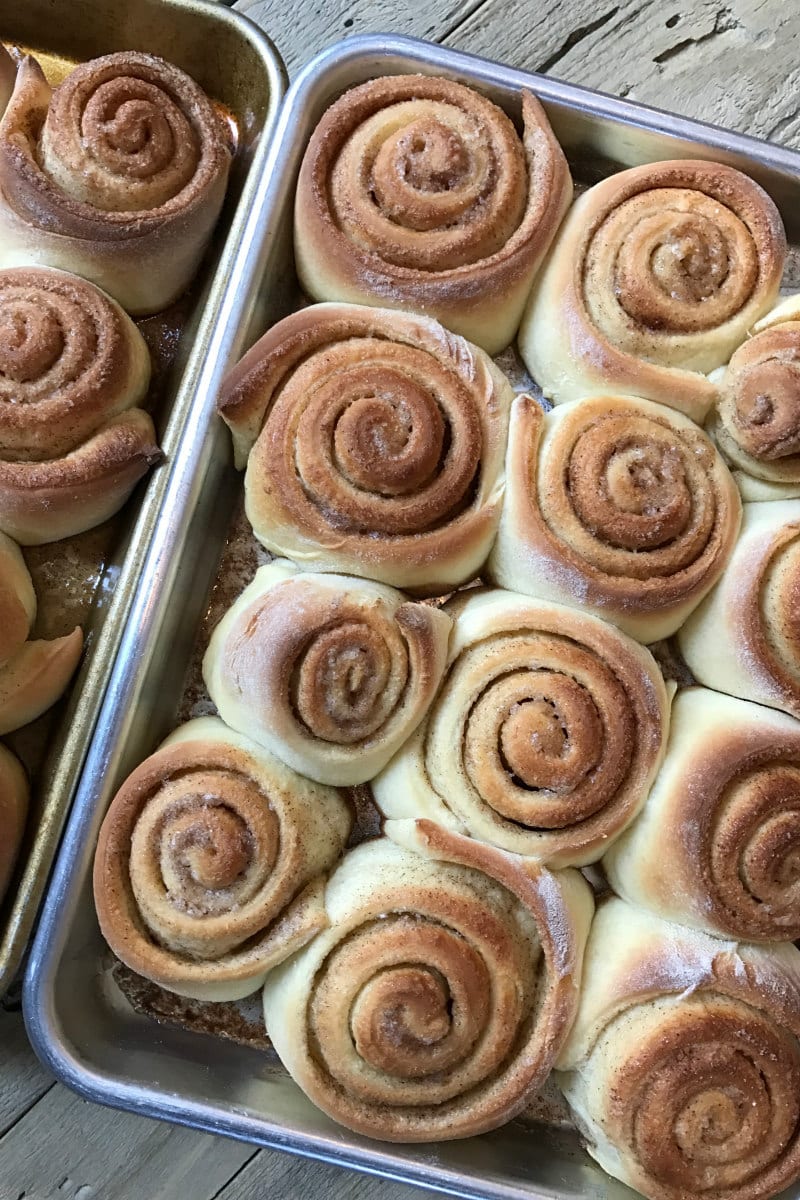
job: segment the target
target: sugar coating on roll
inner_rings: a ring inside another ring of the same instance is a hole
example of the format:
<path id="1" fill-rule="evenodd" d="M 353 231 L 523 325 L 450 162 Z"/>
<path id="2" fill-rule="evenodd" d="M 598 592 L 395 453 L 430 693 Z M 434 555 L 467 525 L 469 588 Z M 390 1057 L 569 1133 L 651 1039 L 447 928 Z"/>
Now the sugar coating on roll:
<path id="1" fill-rule="evenodd" d="M 800 594 L 800 499 L 744 505 L 741 535 L 720 581 L 677 632 L 681 652 L 697 681 L 720 691 L 786 711 L 800 718 L 800 643 L 797 630 L 798 598 Z"/>
<path id="2" fill-rule="evenodd" d="M 57 88 L 51 89 L 37 61 L 28 55 L 20 61 L 13 91 L 0 121 L 0 266 L 49 265 L 84 276 L 114 297 L 127 311 L 138 314 L 161 310 L 183 293 L 195 273 L 222 206 L 232 156 L 230 132 L 209 99 L 187 74 L 163 59 L 133 50 L 93 59 L 76 67 Z"/>
<path id="3" fill-rule="evenodd" d="M 707 436 L 688 418 L 661 405 L 624 396 L 598 396 L 558 407 L 547 414 L 528 396 L 520 396 L 513 404 L 506 471 L 506 493 L 497 537 L 487 565 L 487 575 L 503 587 L 577 607 L 601 616 L 642 642 L 651 643 L 673 634 L 721 575 L 734 548 L 741 517 L 741 501 L 732 476 Z"/>
<path id="4" fill-rule="evenodd" d="M 160 457 L 151 418 L 138 407 L 147 394 L 151 369 L 149 350 L 135 325 L 115 301 L 82 278 L 47 268 L 0 269 L 0 527 L 25 545 L 48 542 L 83 531 L 102 522 L 118 510 L 149 466 Z"/>
<path id="5" fill-rule="evenodd" d="M 259 540 L 275 553 L 292 558 L 302 569 L 337 571 L 363 576 L 422 595 L 436 595 L 476 576 L 486 560 L 499 520 L 511 385 L 483 352 L 428 318 L 354 305 L 323 304 L 303 309 L 269 329 L 226 378 L 219 401 L 220 412 L 232 430 L 238 465 L 247 464 L 245 486 L 247 515 Z"/>
<path id="6" fill-rule="evenodd" d="M 305 574 L 284 559 L 262 567 L 216 628 L 203 662 L 204 678 L 211 697 L 224 721 L 262 744 L 298 771 L 325 784 L 350 785 L 367 781 L 379 771 L 424 717 L 442 678 L 452 623 L 448 615 L 430 605 L 410 602 L 403 594 L 386 586 L 336 575 Z"/>
<path id="7" fill-rule="evenodd" d="M 652 1200 L 679 1200 L 699 1196 L 712 1200 L 767 1200 L 800 1176 L 800 952 L 789 943 L 768 948 L 721 940 L 661 920 L 613 898 L 598 908 L 587 947 L 579 1013 L 555 1073 L 592 1155 L 606 1171 Z"/>
<path id="8" fill-rule="evenodd" d="M 522 91 L 522 140 L 504 112 L 474 90 L 448 79 L 415 75 L 377 78 L 348 91 L 328 109 L 311 137 L 300 169 L 295 206 L 295 254 L 300 281 L 312 298 L 398 307 L 430 315 L 495 355 L 512 341 L 533 279 L 572 197 L 572 182 L 566 161 L 539 102 L 528 92 Z"/>
<path id="9" fill-rule="evenodd" d="M 752 326 L 777 300 L 786 252 L 786 237 L 778 210 L 764 190 L 747 176 L 723 164 L 691 160 L 675 160 L 636 167 L 613 175 L 587 191 L 573 204 L 531 293 L 518 338 L 522 357 L 546 396 L 558 404 L 598 393 L 635 395 L 666 404 L 701 422 L 718 395 L 706 374 L 725 364 Z"/>
<path id="10" fill-rule="evenodd" d="M 444 682 L 423 724 L 371 785 L 375 801 L 387 818 L 425 817 L 478 840 L 556 866 L 594 862 L 639 812 L 667 744 L 670 693 L 650 652 L 609 625 L 579 611 L 500 591 L 468 592 L 446 605 L 455 622 Z"/>
<path id="11" fill-rule="evenodd" d="M 709 429 L 733 472 L 745 501 L 765 501 L 800 497 L 800 295 L 785 299 L 755 325 L 750 338 L 736 350 L 726 368 L 718 370 L 712 377 L 720 392 L 718 403 L 709 416 Z"/>
<path id="12" fill-rule="evenodd" d="M 800 846 L 800 723 L 784 714 L 700 687 L 680 692 L 674 701 L 666 756 L 639 818 L 606 853 L 603 862 L 611 887 L 624 898 L 672 920 L 716 934 L 756 941 L 779 941 L 800 939 L 800 877 L 796 868 Z"/>
<path id="13" fill-rule="evenodd" d="M 125 781 L 112 802 L 101 828 L 94 864 L 94 894 L 101 930 L 114 953 L 131 969 L 177 994 L 213 1001 L 238 999 L 257 990 L 270 970 L 326 926 L 324 874 L 340 856 L 351 827 L 351 812 L 339 793 L 302 778 L 266 751 L 214 718 L 200 718 L 181 727 Z"/>
<path id="14" fill-rule="evenodd" d="M 365 1136 L 397 1142 L 436 1141 L 470 1136 L 495 1127 L 512 1118 L 546 1077 L 570 1029 L 577 1004 L 583 949 L 594 905 L 587 885 L 576 871 L 552 873 L 450 833 L 430 822 L 387 822 L 387 836 L 352 850 L 330 877 L 324 896 L 331 927 L 269 976 L 263 993 L 267 1031 L 285 1067 L 310 1099 L 336 1121 Z"/>
<path id="15" fill-rule="evenodd" d="M 0 903 L 7 891 L 18 854 L 23 833 L 29 800 L 29 789 L 26 774 L 19 760 L 4 746 L 0 744 Z"/>

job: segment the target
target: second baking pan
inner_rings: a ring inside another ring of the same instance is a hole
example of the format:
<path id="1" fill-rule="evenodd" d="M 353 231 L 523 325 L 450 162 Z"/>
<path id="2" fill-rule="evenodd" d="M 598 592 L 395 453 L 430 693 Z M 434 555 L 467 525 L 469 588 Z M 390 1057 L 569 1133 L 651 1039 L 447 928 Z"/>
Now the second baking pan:
<path id="1" fill-rule="evenodd" d="M 83 665 L 56 726 L 40 724 L 28 733 L 27 760 L 35 766 L 31 811 L 17 871 L 0 912 L 0 997 L 7 991 L 20 964 L 35 919 L 116 653 L 127 626 L 135 584 L 168 487 L 172 461 L 203 385 L 206 355 L 223 329 L 226 291 L 234 265 L 244 256 L 243 226 L 264 179 L 264 160 L 284 89 L 284 67 L 268 38 L 246 18 L 205 0 L 27 0 L 22 4 L 5 6 L 0 13 L 0 40 L 33 52 L 55 80 L 76 62 L 123 49 L 136 49 L 158 54 L 188 71 L 212 98 L 229 111 L 237 127 L 237 152 L 224 209 L 199 276 L 171 325 L 166 317 L 161 334 L 172 362 L 161 384 L 158 411 L 154 413 L 166 462 L 135 493 L 123 511 L 99 532 L 27 552 L 37 584 L 40 578 L 54 590 L 70 582 L 82 601 L 67 628 L 81 620 L 88 638 Z M 57 599 L 39 586 L 40 611 L 56 607 Z M 31 739 L 47 736 L 45 761 Z M 55 628 L 43 634 L 50 637 L 67 630 Z M 180 325 L 177 350 L 170 346 Z"/>
<path id="2" fill-rule="evenodd" d="M 228 431 L 214 415 L 214 389 L 227 365 L 272 321 L 299 300 L 292 259 L 291 220 L 295 181 L 308 136 L 326 107 L 347 88 L 377 75 L 412 72 L 445 74 L 483 91 L 518 119 L 521 88 L 530 88 L 542 99 L 578 182 L 585 184 L 624 166 L 681 155 L 723 160 L 757 177 L 777 200 L 795 247 L 800 241 L 800 156 L 764 144 L 424 43 L 399 38 L 352 38 L 313 60 L 290 89 L 267 166 L 269 181 L 260 206 L 250 214 L 248 252 L 257 262 L 262 288 L 235 285 L 228 294 L 226 316 L 239 332 L 218 345 L 197 427 L 178 449 L 168 492 L 169 518 L 156 531 L 101 717 L 31 960 L 24 1003 L 29 1032 L 38 1053 L 61 1079 L 90 1099 L 340 1164 L 462 1197 L 504 1200 L 587 1197 L 621 1200 L 632 1193 L 592 1165 L 573 1130 L 553 1123 L 516 1122 L 479 1138 L 444 1144 L 389 1146 L 361 1138 L 335 1125 L 309 1102 L 266 1052 L 150 1021 L 135 1012 L 117 987 L 97 924 L 91 892 L 91 864 L 100 821 L 118 783 L 175 725 L 193 649 L 241 493 L 241 478 L 231 470 Z"/>

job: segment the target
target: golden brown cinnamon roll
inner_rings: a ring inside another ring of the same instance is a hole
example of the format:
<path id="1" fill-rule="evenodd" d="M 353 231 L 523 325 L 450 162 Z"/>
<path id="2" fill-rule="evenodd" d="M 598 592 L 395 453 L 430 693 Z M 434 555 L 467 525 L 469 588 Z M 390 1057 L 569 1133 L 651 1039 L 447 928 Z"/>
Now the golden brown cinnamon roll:
<path id="1" fill-rule="evenodd" d="M 760 947 L 716 939 L 657 919 L 614 898 L 599 907 L 588 941 L 579 1015 L 558 1063 L 557 1079 L 587 1140 L 590 1153 L 607 1172 L 653 1200 L 767 1200 L 800 1176 L 800 952 L 792 945 Z"/>
<path id="2" fill-rule="evenodd" d="M 685 416 L 662 406 L 622 396 L 592 398 L 559 407 L 545 415 L 531 397 L 521 396 L 514 401 L 509 438 L 505 499 L 497 537 L 486 569 L 489 577 L 504 587 L 594 612 L 642 642 L 651 643 L 672 634 L 722 574 L 733 549 L 741 520 L 741 502 L 735 483 L 709 438 Z"/>
<path id="3" fill-rule="evenodd" d="M 800 295 L 785 300 L 755 325 L 752 337 L 735 351 L 727 367 L 712 376 L 719 389 L 720 398 L 709 419 L 709 428 L 722 453 L 730 465 L 745 500 L 758 501 L 800 497 Z"/>
<path id="4" fill-rule="evenodd" d="M 546 266 L 536 283 L 522 322 L 519 343 L 523 358 L 546 396 L 559 403 L 601 393 L 633 395 L 664 403 L 701 422 L 716 397 L 716 387 L 704 376 L 725 363 L 757 319 L 776 301 L 785 258 L 786 240 L 779 213 L 769 196 L 751 178 L 718 163 L 676 160 L 635 167 L 605 179 L 578 199 L 559 233 Z"/>
<path id="5" fill-rule="evenodd" d="M 5 746 L 0 745 L 0 902 L 8 887 L 18 853 L 23 833 L 29 798 L 28 780 L 21 763 Z"/>
<path id="6" fill-rule="evenodd" d="M 200 718 L 180 728 L 126 780 L 112 802 L 101 829 L 94 863 L 94 893 L 101 929 L 111 948 L 128 967 L 173 992 L 206 1000 L 232 1000 L 258 989 L 270 969 L 328 925 L 323 898 L 324 873 L 340 856 L 351 827 L 351 813 L 339 793 L 302 778 L 267 752 L 213 718 Z"/>
<path id="7" fill-rule="evenodd" d="M 335 575 L 303 574 L 286 560 L 262 567 L 216 628 L 203 663 L 203 674 L 211 697 L 224 721 L 259 742 L 296 770 L 325 784 L 352 785 L 372 778 L 419 724 L 436 692 L 443 673 L 451 627 L 450 617 L 430 605 L 409 602 L 401 593 L 382 585 Z"/>
<path id="8" fill-rule="evenodd" d="M 798 638 L 797 616 L 800 599 L 800 499 L 744 505 L 741 534 L 732 556 L 718 584 L 677 632 L 681 651 L 695 678 L 708 687 L 779 709 L 800 718 L 800 642 Z"/>
<path id="9" fill-rule="evenodd" d="M 334 1120 L 366 1136 L 397 1142 L 435 1141 L 464 1137 L 494 1128 L 514 1116 L 547 1075 L 571 1025 L 576 1008 L 584 943 L 593 907 L 590 891 L 578 872 L 551 873 L 423 822 L 388 822 L 389 836 L 351 851 L 330 878 L 324 895 L 331 927 L 267 978 L 264 994 L 265 1025 L 281 1060 L 305 1093 Z"/>
<path id="10" fill-rule="evenodd" d="M 140 332 L 115 301 L 80 277 L 42 268 L 0 269 L 0 527 L 25 545 L 52 541 L 96 526 L 119 509 L 138 480 L 160 455 L 151 418 L 136 406 L 145 398 L 150 377 L 150 356 Z"/>
<path id="11" fill-rule="evenodd" d="M 425 721 L 371 786 L 377 805 L 388 818 L 424 817 L 498 847 L 557 866 L 594 862 L 639 812 L 663 756 L 669 719 L 669 692 L 650 652 L 603 622 L 573 610 L 500 591 L 472 591 L 446 605 L 455 622 L 444 682 Z"/>
<path id="12" fill-rule="evenodd" d="M 81 275 L 104 289 L 131 313 L 153 312 L 167 306 L 184 291 L 195 272 L 222 205 L 231 158 L 230 136 L 221 118 L 204 93 L 183 71 L 149 54 L 127 51 L 96 59 L 76 67 L 58 88 L 52 91 L 35 59 L 26 56 L 19 66 L 15 87 L 0 123 L 0 267 L 42 263 Z"/>
<path id="13" fill-rule="evenodd" d="M 668 919 L 716 934 L 758 941 L 800 939 L 800 877 L 797 866 L 800 849 L 800 723 L 784 714 L 705 689 L 695 688 L 679 693 L 673 705 L 667 753 L 639 818 L 606 853 L 603 861 L 609 881 L 619 895 Z"/>
<path id="14" fill-rule="evenodd" d="M 250 451 L 245 482 L 247 513 L 257 537 L 273 552 L 293 558 L 303 569 L 340 571 L 364 576 L 420 594 L 436 595 L 477 575 L 494 538 L 502 498 L 504 457 L 511 386 L 484 353 L 427 318 L 361 306 L 329 304 L 309 307 L 283 320 L 264 335 L 226 378 L 219 403 L 220 412 L 231 428 L 239 466 Z"/>
<path id="15" fill-rule="evenodd" d="M 347 92 L 324 115 L 309 143 L 298 180 L 295 214 L 295 252 L 300 282 L 314 299 L 388 305 L 430 315 L 493 355 L 509 343 L 516 332 L 530 285 L 571 198 L 572 184 L 566 161 L 538 101 L 528 92 L 522 93 L 523 141 L 501 109 L 471 89 L 447 79 L 414 75 L 377 78 Z"/>
<path id="16" fill-rule="evenodd" d="M 51 640 L 26 641 L 0 668 L 0 734 L 11 732 L 34 720 L 54 704 L 64 692 L 78 664 L 83 646 L 83 634 L 77 626 L 69 635 Z"/>

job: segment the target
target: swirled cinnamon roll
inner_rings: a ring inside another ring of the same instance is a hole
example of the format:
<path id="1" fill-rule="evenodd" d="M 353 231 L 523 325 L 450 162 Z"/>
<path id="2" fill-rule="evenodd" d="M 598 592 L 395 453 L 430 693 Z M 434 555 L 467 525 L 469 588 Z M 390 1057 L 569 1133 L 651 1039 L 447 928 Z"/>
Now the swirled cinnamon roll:
<path id="1" fill-rule="evenodd" d="M 758 941 L 800 940 L 800 877 L 797 866 L 800 849 L 800 723 L 784 714 L 699 687 L 680 692 L 674 701 L 666 756 L 639 818 L 605 854 L 603 862 L 610 884 L 619 895 L 668 919 L 719 935 Z"/>
<path id="2" fill-rule="evenodd" d="M 718 394 L 705 375 L 724 364 L 755 322 L 777 299 L 786 251 L 786 239 L 778 210 L 763 189 L 742 173 L 718 163 L 678 160 L 638 166 L 605 179 L 578 199 L 560 231 L 547 264 L 536 283 L 521 325 L 519 343 L 523 358 L 546 396 L 559 403 L 601 393 L 633 395 L 664 403 L 701 422 Z"/>
<path id="3" fill-rule="evenodd" d="M 754 327 L 753 336 L 735 351 L 728 366 L 712 376 L 719 389 L 720 397 L 709 418 L 709 429 L 732 470 L 745 500 L 758 501 L 800 497 L 800 296 L 793 296 L 783 301 Z"/>
<path id="4" fill-rule="evenodd" d="M 27 641 L 5 662 L 0 665 L 0 734 L 6 734 L 34 720 L 52 706 L 63 694 L 79 662 L 83 647 L 83 635 L 79 626 L 70 633 L 57 639 Z"/>
<path id="5" fill-rule="evenodd" d="M 333 575 L 303 574 L 290 562 L 280 561 L 262 567 L 216 628 L 203 663 L 204 680 L 223 720 L 265 746 L 299 772 L 323 783 L 349 786 L 372 778 L 418 725 L 437 691 L 444 669 L 451 624 L 449 616 L 429 605 L 409 602 L 401 593 L 380 584 Z"/>
<path id="6" fill-rule="evenodd" d="M 594 862 L 639 812 L 663 756 L 668 728 L 670 695 L 651 653 L 604 622 L 574 610 L 501 591 L 470 592 L 446 605 L 455 622 L 444 682 L 425 721 L 371 786 L 382 814 L 390 818 L 426 817 L 474 838 L 554 866 Z"/>
<path id="7" fill-rule="evenodd" d="M 434 595 L 472 579 L 483 565 L 495 534 L 503 492 L 503 463 L 512 387 L 483 352 L 426 318 L 363 306 L 328 304 L 305 308 L 269 329 L 226 378 L 218 404 L 232 431 L 239 466 L 246 462 L 246 510 L 257 537 L 273 552 L 293 558 L 303 569 L 340 571 L 367 577 L 420 594 Z"/>
<path id="8" fill-rule="evenodd" d="M 613 898 L 598 908 L 587 947 L 579 1013 L 555 1074 L 595 1158 L 606 1171 L 652 1200 L 766 1200 L 800 1177 L 800 953 L 793 945 L 763 947 L 724 941 L 662 921 Z"/>
<path id="9" fill-rule="evenodd" d="M 49 265 L 84 276 L 114 297 L 129 312 L 140 314 L 163 309 L 183 292 L 194 275 L 223 203 L 231 159 L 230 135 L 210 100 L 183 71 L 152 55 L 127 50 L 76 66 L 59 87 L 52 91 L 35 59 L 26 56 L 18 67 L 15 88 L 0 122 L 0 267 L 34 264 Z"/>
<path id="10" fill-rule="evenodd" d="M 274 964 L 281 962 L 328 924 L 323 899 L 324 873 L 340 856 L 351 826 L 351 812 L 337 791 L 308 781 L 215 718 L 200 718 L 180 728 L 126 780 L 112 802 L 101 829 L 94 863 L 94 894 L 101 930 L 111 948 L 128 967 L 173 992 L 206 1000 L 235 1000 L 256 991 Z"/>
<path id="11" fill-rule="evenodd" d="M 741 501 L 732 476 L 707 436 L 684 415 L 656 404 L 623 396 L 593 398 L 558 407 L 546 415 L 530 397 L 521 396 L 514 401 L 509 438 L 505 499 L 497 537 L 487 567 L 487 575 L 502 586 L 598 614 L 642 642 L 651 643 L 672 634 L 718 580 L 733 550 L 741 519 Z"/>
<path id="12" fill-rule="evenodd" d="M 387 823 L 388 838 L 366 843 L 349 853 L 331 876 L 324 895 L 331 925 L 300 953 L 269 976 L 263 993 L 266 1028 L 283 1064 L 307 1095 L 336 1121 L 366 1136 L 397 1142 L 435 1141 L 464 1137 L 496 1127 L 514 1116 L 546 1077 L 570 1029 L 577 1003 L 583 948 L 593 908 L 590 890 L 577 872 L 552 873 L 450 833 L 428 821 Z"/>
<path id="13" fill-rule="evenodd" d="M 27 777 L 19 760 L 4 746 L 0 745 L 0 903 L 4 896 L 9 884 L 21 843 L 28 806 L 29 792 Z"/>
<path id="14" fill-rule="evenodd" d="M 18 545 L 8 536 L 0 532 L 0 664 L 6 662 L 26 641 L 36 614 L 37 605 L 33 582 Z"/>
<path id="15" fill-rule="evenodd" d="M 528 91 L 522 94 L 523 140 L 506 115 L 478 92 L 450 80 L 414 74 L 377 78 L 347 92 L 325 113 L 310 140 L 300 172 L 295 206 L 295 254 L 300 282 L 314 299 L 394 306 L 430 315 L 494 355 L 514 338 L 531 283 L 573 194 L 568 165 L 539 103 Z"/>
<path id="16" fill-rule="evenodd" d="M 717 690 L 780 709 L 800 718 L 800 645 L 797 622 L 800 602 L 800 499 L 744 505 L 741 535 L 719 583 L 697 608 L 677 633 L 681 651 L 697 681 Z"/>
<path id="17" fill-rule="evenodd" d="M 117 511 L 150 465 L 160 457 L 152 421 L 137 405 L 146 397 L 150 375 L 150 358 L 145 342 L 133 322 L 112 299 L 80 277 L 42 268 L 0 269 L 0 527 L 25 545 L 52 541 L 94 527 Z"/>

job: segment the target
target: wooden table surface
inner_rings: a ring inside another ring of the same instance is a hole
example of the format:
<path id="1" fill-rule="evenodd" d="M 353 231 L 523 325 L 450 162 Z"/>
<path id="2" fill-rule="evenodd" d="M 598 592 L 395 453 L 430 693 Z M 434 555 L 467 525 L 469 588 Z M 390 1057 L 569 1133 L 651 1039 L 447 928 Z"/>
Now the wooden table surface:
<path id="1" fill-rule="evenodd" d="M 800 149 L 800 6 L 796 0 L 573 0 L 415 0 L 403 5 L 392 0 L 256 0 L 240 0 L 237 6 L 269 31 L 292 74 L 322 47 L 356 32 L 390 31 L 415 35 L 743 131 Z M 0 1012 L 0 1200 L 249 1200 L 268 1196 L 270 1200 L 422 1200 L 434 1193 L 367 1177 L 87 1104 L 53 1081 L 28 1048 L 20 1014 Z"/>

